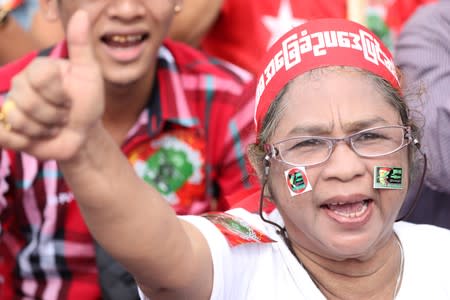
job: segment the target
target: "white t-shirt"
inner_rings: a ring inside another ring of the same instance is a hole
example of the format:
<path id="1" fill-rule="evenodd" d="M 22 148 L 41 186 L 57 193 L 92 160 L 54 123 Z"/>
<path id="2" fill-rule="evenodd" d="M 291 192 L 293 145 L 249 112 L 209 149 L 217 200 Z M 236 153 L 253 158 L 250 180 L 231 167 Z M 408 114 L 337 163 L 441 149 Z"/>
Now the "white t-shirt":
<path id="1" fill-rule="evenodd" d="M 214 280 L 211 300 L 286 299 L 324 300 L 326 299 L 315 285 L 305 270 L 291 253 L 285 244 L 276 233 L 273 226 L 262 221 L 258 215 L 250 213 L 243 209 L 235 209 L 227 212 L 239 217 L 277 242 L 273 243 L 254 243 L 230 247 L 226 239 L 216 226 L 203 217 L 191 216 L 182 218 L 194 224 L 205 236 L 211 250 L 214 267 Z M 405 258 L 403 278 L 396 300 L 427 299 L 437 300 L 444 299 L 450 299 L 450 231 L 445 229 L 429 225 L 418 225 L 405 222 L 398 222 L 393 226 L 402 244 Z M 281 225 L 282 221 L 276 210 L 270 216 L 271 220 Z"/>

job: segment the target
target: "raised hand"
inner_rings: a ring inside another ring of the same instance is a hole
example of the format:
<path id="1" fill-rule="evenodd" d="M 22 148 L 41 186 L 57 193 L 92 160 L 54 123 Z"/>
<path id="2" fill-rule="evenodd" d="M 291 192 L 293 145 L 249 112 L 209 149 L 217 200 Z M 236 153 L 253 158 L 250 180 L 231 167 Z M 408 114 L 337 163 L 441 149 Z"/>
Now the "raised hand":
<path id="1" fill-rule="evenodd" d="M 67 160 L 74 156 L 90 135 L 92 128 L 100 123 L 104 108 L 104 98 L 103 81 L 100 68 L 95 59 L 90 37 L 88 14 L 83 11 L 78 11 L 72 17 L 69 23 L 67 37 L 69 53 L 69 60 L 51 58 L 37 58 L 22 72 L 13 79 L 12 87 L 5 100 L 0 117 L 3 127 L 0 123 L 0 147 L 23 151 L 35 156 L 39 159 L 46 159 Z"/>

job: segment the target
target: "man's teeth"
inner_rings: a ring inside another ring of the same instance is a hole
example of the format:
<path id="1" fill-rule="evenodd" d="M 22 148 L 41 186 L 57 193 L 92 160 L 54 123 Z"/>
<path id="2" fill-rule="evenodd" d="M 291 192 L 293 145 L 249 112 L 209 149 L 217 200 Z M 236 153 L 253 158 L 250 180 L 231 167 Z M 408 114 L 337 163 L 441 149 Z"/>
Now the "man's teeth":
<path id="1" fill-rule="evenodd" d="M 120 43 L 135 42 L 139 41 L 142 39 L 142 35 L 125 35 L 127 36 L 119 35 L 115 35 L 110 39 L 114 42 Z"/>
<path id="2" fill-rule="evenodd" d="M 330 204 L 329 203 L 328 208 L 338 215 L 348 218 L 356 218 L 361 216 L 365 213 L 368 208 L 369 201 L 363 201 L 361 202 L 348 204 L 344 203 L 336 203 Z"/>

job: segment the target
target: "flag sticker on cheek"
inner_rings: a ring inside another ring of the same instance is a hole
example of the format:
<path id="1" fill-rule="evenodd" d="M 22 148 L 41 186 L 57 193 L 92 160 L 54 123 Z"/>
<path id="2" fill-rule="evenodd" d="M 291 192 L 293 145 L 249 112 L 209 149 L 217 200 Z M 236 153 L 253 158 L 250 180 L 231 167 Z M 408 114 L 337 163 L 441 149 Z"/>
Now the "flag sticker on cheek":
<path id="1" fill-rule="evenodd" d="M 312 190 L 311 184 L 310 183 L 307 177 L 305 168 L 303 167 L 297 167 L 285 171 L 285 174 L 286 180 L 291 196 L 294 196 L 299 195 Z"/>
<path id="2" fill-rule="evenodd" d="M 374 169 L 374 182 L 373 187 L 376 189 L 403 189 L 403 172 L 402 168 L 396 167 L 379 167 L 375 166 Z"/>

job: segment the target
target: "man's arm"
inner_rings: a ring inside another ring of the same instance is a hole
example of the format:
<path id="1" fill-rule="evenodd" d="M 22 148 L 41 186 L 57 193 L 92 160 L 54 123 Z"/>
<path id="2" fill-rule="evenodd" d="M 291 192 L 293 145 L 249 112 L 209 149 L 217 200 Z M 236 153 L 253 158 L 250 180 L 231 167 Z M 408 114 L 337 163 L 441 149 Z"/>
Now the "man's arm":
<path id="1" fill-rule="evenodd" d="M 218 16 L 219 16 L 223 0 L 183 0 L 183 6 L 181 11 L 175 17 L 173 21 L 168 35 L 175 40 L 181 41 L 189 44 L 192 46 L 197 47 L 203 37 L 210 29 L 214 24 Z"/>
<path id="2" fill-rule="evenodd" d="M 5 22 L 0 25 L 0 65 L 2 65 L 12 61 L 24 55 L 29 52 L 38 48 L 36 41 L 32 37 L 30 33 L 24 30 L 12 16 L 9 16 Z"/>
<path id="3" fill-rule="evenodd" d="M 64 176 L 73 190 L 87 225 L 97 241 L 135 277 L 144 293 L 152 299 L 209 299 L 212 286 L 212 263 L 207 242 L 197 229 L 188 223 L 180 222 L 173 210 L 158 192 L 138 177 L 112 139 L 100 125 L 90 130 L 92 136 L 74 158 L 60 163 Z"/>
<path id="4" fill-rule="evenodd" d="M 425 117 L 423 145 L 429 159 L 430 167 L 426 180 L 429 187 L 440 192 L 450 193 L 450 170 L 448 166 L 450 162 L 450 130 L 450 103 L 449 99 L 450 91 L 450 39 L 449 35 L 450 29 L 450 2 L 446 1 L 420 7 L 405 25 L 396 43 L 395 56 L 395 62 L 403 73 L 407 91 L 406 96 L 411 93 L 408 99 L 413 109 Z M 421 101 L 417 101 L 418 95 L 414 92 L 424 87 L 424 92 Z"/>
<path id="5" fill-rule="evenodd" d="M 46 48 L 52 46 L 64 38 L 64 34 L 63 29 L 61 22 L 57 19 L 51 19 L 46 16 L 42 6 L 34 13 L 31 25 L 30 32 L 34 39 L 37 41 L 39 48 Z"/>
<path id="6" fill-rule="evenodd" d="M 16 20 L 13 16 L 8 16 L 4 23 L 0 25 L 0 65 L 4 65 L 17 59 L 34 50 L 42 49 L 53 45 L 64 37 L 63 29 L 60 23 L 56 21 L 50 21 L 46 19 L 41 8 L 34 15 L 31 26 L 30 31 L 26 31 Z"/>
<path id="7" fill-rule="evenodd" d="M 91 43 L 87 13 L 79 11 L 71 18 L 67 37 L 70 60 L 58 60 L 50 58 L 38 58 L 13 80 L 12 88 L 2 109 L 3 119 L 0 128 L 0 146 L 18 151 L 24 151 L 41 159 L 58 159 L 65 178 L 72 190 L 88 227 L 95 238 L 106 250 L 129 270 L 140 284 L 144 292 L 153 299 L 209 299 L 212 288 L 212 258 L 206 241 L 197 228 L 178 219 L 170 206 L 157 191 L 138 177 L 112 138 L 103 127 L 101 119 L 104 109 L 104 91 L 101 71 L 95 59 Z"/>

